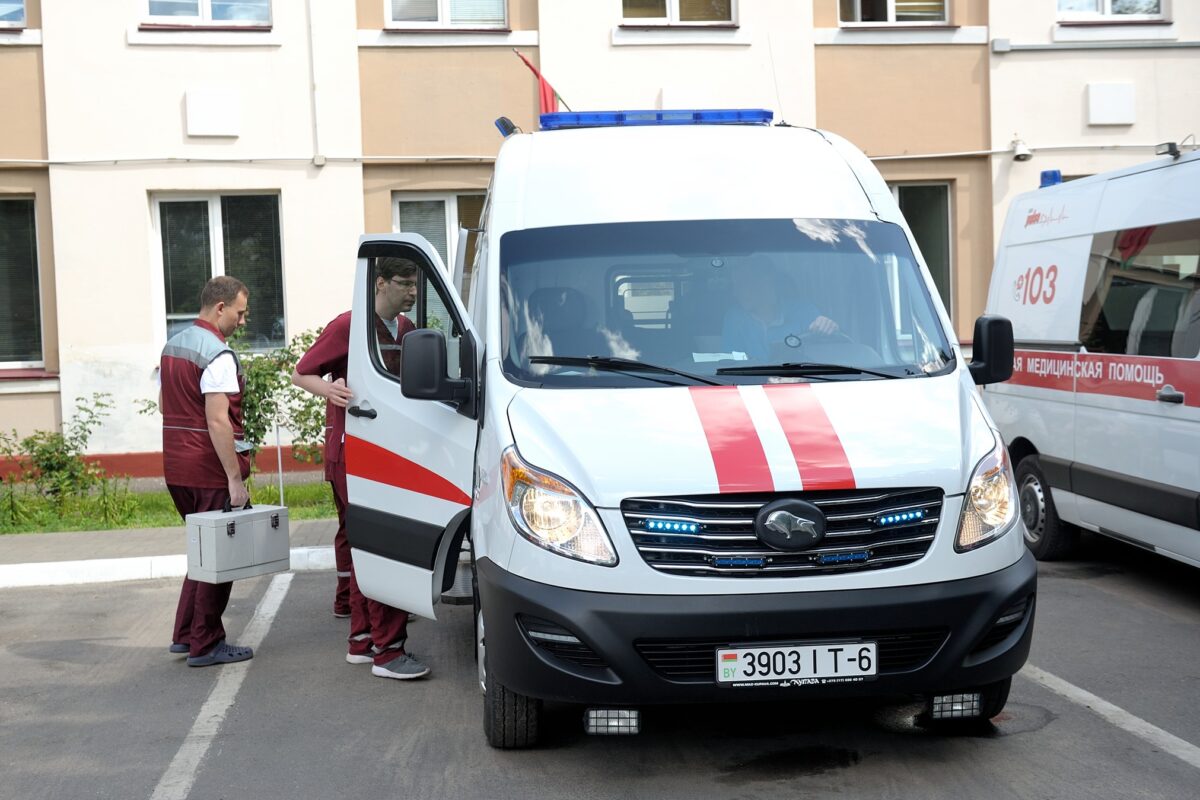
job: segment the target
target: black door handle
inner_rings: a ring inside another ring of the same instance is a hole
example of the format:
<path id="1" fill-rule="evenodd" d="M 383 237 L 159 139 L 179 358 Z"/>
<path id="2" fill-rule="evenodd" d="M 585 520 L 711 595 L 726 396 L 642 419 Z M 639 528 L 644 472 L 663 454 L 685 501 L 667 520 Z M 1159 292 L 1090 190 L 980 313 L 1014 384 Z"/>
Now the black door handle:
<path id="1" fill-rule="evenodd" d="M 357 406 L 348 406 L 347 411 L 351 416 L 373 419 L 377 418 L 377 411 L 371 408 L 364 409 Z"/>
<path id="2" fill-rule="evenodd" d="M 1185 399 L 1184 393 L 1178 391 L 1172 386 L 1168 384 L 1160 389 L 1156 394 L 1156 399 L 1161 402 L 1177 404 L 1183 404 Z"/>

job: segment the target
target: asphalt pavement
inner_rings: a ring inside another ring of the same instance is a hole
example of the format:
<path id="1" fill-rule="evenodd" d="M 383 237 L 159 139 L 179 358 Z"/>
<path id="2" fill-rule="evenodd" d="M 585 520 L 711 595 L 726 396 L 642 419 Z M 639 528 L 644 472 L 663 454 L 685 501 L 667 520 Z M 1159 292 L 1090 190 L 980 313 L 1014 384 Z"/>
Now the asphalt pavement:
<path id="1" fill-rule="evenodd" d="M 419 798 L 781 798 L 842 796 L 860 798 L 1195 798 L 1200 781 L 1200 717 L 1191 705 L 1200 694 L 1200 587 L 1195 569 L 1091 536 L 1080 560 L 1042 566 L 1031 664 L 1016 678 L 1006 711 L 970 736 L 936 736 L 912 724 L 916 707 L 808 702 L 644 709 L 644 733 L 628 738 L 585 736 L 578 709 L 556 708 L 548 715 L 548 744 L 528 752 L 495 751 L 486 745 L 473 656 L 470 607 L 440 606 L 439 621 L 420 620 L 411 626 L 409 647 L 433 668 L 430 678 L 409 683 L 373 678 L 368 668 L 344 663 L 346 623 L 330 614 L 334 575 L 326 570 L 284 573 L 236 582 L 225 622 L 232 641 L 261 640 L 254 660 L 238 665 L 192 670 L 166 652 L 179 578 L 0 589 L 0 798 L 317 798 L 357 796 Z M 113 559 L 145 557 L 172 543 L 171 534 L 109 532 L 101 550 L 95 534 L 61 534 L 37 543 L 0 536 L 0 564 L 12 565 L 18 547 L 47 563 L 75 561 L 92 551 Z M 297 523 L 293 528 L 293 546 L 325 548 L 330 523 Z"/>

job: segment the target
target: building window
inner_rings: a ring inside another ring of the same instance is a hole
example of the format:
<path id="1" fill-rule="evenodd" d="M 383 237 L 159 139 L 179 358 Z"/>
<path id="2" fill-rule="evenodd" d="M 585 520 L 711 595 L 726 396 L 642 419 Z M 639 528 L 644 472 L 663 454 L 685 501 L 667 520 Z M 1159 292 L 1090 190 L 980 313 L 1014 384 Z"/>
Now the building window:
<path id="1" fill-rule="evenodd" d="M 461 27 L 474 29 L 487 28 L 506 28 L 506 0 L 387 0 L 389 7 L 389 18 L 391 26 L 412 27 Z"/>
<path id="2" fill-rule="evenodd" d="M 627 24 L 659 24 L 692 25 L 732 24 L 734 20 L 734 0 L 622 0 L 623 17 Z"/>
<path id="3" fill-rule="evenodd" d="M 161 245 L 167 333 L 168 338 L 192 323 L 198 314 L 200 292 L 208 278 L 219 275 L 230 275 L 244 281 L 250 292 L 249 312 L 244 336 L 254 350 L 283 346 L 286 337 L 278 197 L 274 195 L 239 195 L 206 197 L 181 197 L 159 198 L 155 203 Z"/>
<path id="4" fill-rule="evenodd" d="M 34 206 L 33 198 L 0 199 L 0 365 L 12 368 L 41 366 L 43 362 L 39 283 Z"/>
<path id="5" fill-rule="evenodd" d="M 840 18 L 842 23 L 873 23 L 896 24 L 904 23 L 929 24 L 943 24 L 949 21 L 946 0 L 840 0 Z"/>
<path id="6" fill-rule="evenodd" d="M 1200 352 L 1200 219 L 1104 233 L 1094 236 L 1089 261 L 1080 324 L 1080 341 L 1090 352 L 1194 359 Z"/>
<path id="7" fill-rule="evenodd" d="M 485 195 L 481 193 L 452 195 L 435 194 L 398 193 L 394 196 L 393 219 L 393 231 L 416 233 L 427 239 L 442 259 L 448 273 L 452 273 L 460 228 L 478 229 Z M 470 233 L 467 239 L 464 270 L 469 272 L 473 263 L 477 237 L 476 233 Z M 464 278 L 464 298 L 469 284 L 469 273 Z"/>
<path id="8" fill-rule="evenodd" d="M 1115 22 L 1149 20 L 1160 20 L 1164 18 L 1163 0 L 1058 0 L 1059 20 L 1072 21 L 1111 21 Z"/>
<path id="9" fill-rule="evenodd" d="M 148 0 L 150 22 L 176 24 L 258 26 L 269 25 L 271 21 L 270 0 Z"/>
<path id="10" fill-rule="evenodd" d="M 953 319 L 952 283 L 951 232 L 949 184 L 941 183 L 920 185 L 906 184 L 892 186 L 893 193 L 915 239 L 933 279 L 945 308 Z"/>
<path id="11" fill-rule="evenodd" d="M 0 28 L 12 27 L 13 28 L 23 28 L 26 24 L 25 4 L 24 0 L 0 0 Z"/>

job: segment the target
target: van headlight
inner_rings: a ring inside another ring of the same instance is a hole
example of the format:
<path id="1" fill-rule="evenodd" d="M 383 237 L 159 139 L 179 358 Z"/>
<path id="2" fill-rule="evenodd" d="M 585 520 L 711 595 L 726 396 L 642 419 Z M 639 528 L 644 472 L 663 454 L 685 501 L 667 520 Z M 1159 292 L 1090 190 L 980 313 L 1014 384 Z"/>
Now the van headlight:
<path id="1" fill-rule="evenodd" d="M 502 455 L 501 466 L 504 495 L 509 513 L 519 533 L 534 544 L 563 556 L 605 566 L 614 566 L 619 559 L 597 514 L 580 493 L 560 479 L 532 467 L 521 460 L 512 446 Z"/>
<path id="2" fill-rule="evenodd" d="M 1015 488 L 1015 477 L 1011 468 L 1007 451 L 997 435 L 994 449 L 978 463 L 972 475 L 964 500 L 963 509 L 955 542 L 955 550 L 961 553 L 977 548 L 997 539 L 1011 529 L 1017 519 L 1019 504 Z"/>

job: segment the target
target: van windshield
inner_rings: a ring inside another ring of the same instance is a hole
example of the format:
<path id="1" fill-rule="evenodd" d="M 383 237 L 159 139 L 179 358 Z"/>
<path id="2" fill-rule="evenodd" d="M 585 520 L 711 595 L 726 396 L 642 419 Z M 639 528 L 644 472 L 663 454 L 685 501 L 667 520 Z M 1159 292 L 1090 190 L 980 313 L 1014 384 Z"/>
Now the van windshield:
<path id="1" fill-rule="evenodd" d="M 529 229 L 505 233 L 500 242 L 503 364 L 507 375 L 522 385 L 615 386 L 694 385 L 699 377 L 722 383 L 834 380 L 878 380 L 891 377 L 921 377 L 952 369 L 952 352 L 902 228 L 886 222 L 838 219 L 767 219 L 624 223 Z M 626 361 L 668 368 L 655 371 Z"/>

